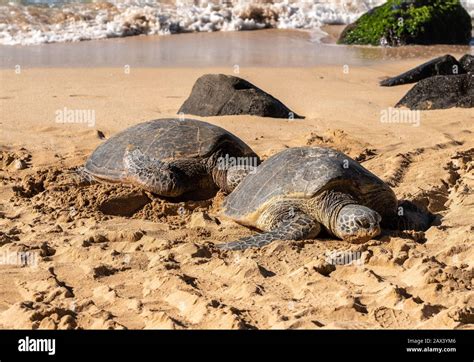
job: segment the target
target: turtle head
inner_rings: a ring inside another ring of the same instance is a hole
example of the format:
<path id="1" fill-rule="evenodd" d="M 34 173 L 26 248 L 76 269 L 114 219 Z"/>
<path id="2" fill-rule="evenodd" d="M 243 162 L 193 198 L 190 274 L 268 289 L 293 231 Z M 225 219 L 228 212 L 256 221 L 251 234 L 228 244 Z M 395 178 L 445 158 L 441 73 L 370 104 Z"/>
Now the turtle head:
<path id="1" fill-rule="evenodd" d="M 381 218 L 380 214 L 373 210 L 364 206 L 355 204 L 351 204 L 343 207 L 339 212 L 336 220 L 336 224 L 333 233 L 337 236 L 346 241 L 353 243 L 363 243 L 379 235 L 381 230 L 380 227 Z"/>

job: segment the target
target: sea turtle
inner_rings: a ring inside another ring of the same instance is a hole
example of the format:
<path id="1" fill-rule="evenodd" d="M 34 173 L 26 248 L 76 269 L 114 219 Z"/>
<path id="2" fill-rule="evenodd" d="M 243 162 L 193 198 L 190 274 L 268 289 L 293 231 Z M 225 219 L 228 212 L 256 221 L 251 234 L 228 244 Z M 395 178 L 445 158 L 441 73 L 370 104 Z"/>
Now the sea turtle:
<path id="1" fill-rule="evenodd" d="M 183 195 L 203 192 L 219 188 L 226 192 L 231 192 L 250 171 L 259 164 L 260 160 L 250 147 L 234 135 L 222 128 L 202 121 L 191 119 L 158 119 L 135 125 L 117 134 L 98 147 L 87 160 L 84 168 L 85 174 L 90 175 L 95 180 L 133 184 L 156 194 L 167 197 L 177 197 Z"/>
<path id="2" fill-rule="evenodd" d="M 391 188 L 379 178 L 343 153 L 328 148 L 316 147 L 288 148 L 274 155 L 261 164 L 254 173 L 248 175 L 226 199 L 223 205 L 223 215 L 241 224 L 259 229 L 265 232 L 218 246 L 223 249 L 239 250 L 251 247 L 261 247 L 275 240 L 295 240 L 315 238 L 323 227 L 331 234 L 346 241 L 357 243 L 362 243 L 378 235 L 381 231 L 381 220 L 386 219 L 386 225 L 397 225 L 401 222 L 409 222 L 400 215 L 397 199 Z M 425 228 L 430 221 L 424 217 L 420 217 L 405 227 L 417 230 Z M 408 214 L 417 210 L 406 210 Z"/>

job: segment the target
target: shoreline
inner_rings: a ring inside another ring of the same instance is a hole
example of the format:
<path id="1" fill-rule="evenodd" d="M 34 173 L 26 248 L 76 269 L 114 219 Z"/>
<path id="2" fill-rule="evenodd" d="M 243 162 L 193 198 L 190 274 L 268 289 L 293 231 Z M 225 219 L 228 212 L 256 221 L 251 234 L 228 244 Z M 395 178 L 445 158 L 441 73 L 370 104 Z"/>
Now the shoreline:
<path id="1" fill-rule="evenodd" d="M 0 69 L 13 68 L 17 65 L 27 68 L 59 68 L 72 67 L 76 68 L 113 67 L 125 66 L 150 68 L 155 67 L 220 67 L 237 65 L 241 67 L 307 67 L 323 65 L 352 65 L 365 66 L 383 62 L 391 62 L 403 59 L 418 59 L 431 58 L 449 53 L 457 56 L 474 51 L 474 47 L 441 45 L 431 46 L 408 46 L 396 48 L 386 48 L 366 46 L 353 46 L 335 45 L 335 39 L 343 26 L 327 26 L 322 29 L 328 36 L 319 31 L 315 35 L 311 31 L 295 30 L 282 30 L 272 29 L 252 31 L 177 34 L 166 36 L 140 36 L 66 43 L 57 43 L 29 46 L 0 46 L 3 55 L 0 61 Z"/>

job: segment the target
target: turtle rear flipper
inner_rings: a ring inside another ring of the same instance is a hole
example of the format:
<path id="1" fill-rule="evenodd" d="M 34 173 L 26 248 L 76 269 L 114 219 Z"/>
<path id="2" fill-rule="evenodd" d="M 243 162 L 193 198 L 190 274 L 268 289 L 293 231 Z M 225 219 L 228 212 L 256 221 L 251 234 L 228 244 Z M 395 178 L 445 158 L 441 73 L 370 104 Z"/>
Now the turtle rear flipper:
<path id="1" fill-rule="evenodd" d="M 248 237 L 242 238 L 236 241 L 218 245 L 219 248 L 225 250 L 242 250 L 253 247 L 260 248 L 276 240 L 301 240 L 316 237 L 319 233 L 321 229 L 321 225 L 311 216 L 303 212 L 296 212 L 292 217 L 288 217 L 289 215 L 276 225 L 274 229 L 266 232 Z"/>

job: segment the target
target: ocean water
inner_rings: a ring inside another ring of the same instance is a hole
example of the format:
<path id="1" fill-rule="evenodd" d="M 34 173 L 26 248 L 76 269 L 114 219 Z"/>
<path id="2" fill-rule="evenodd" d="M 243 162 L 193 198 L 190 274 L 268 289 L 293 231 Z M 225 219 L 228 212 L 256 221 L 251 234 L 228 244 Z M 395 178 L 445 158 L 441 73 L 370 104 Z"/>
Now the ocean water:
<path id="1" fill-rule="evenodd" d="M 143 36 L 92 41 L 74 42 L 64 42 L 34 46 L 0 46 L 0 69 L 9 69 L 14 72 L 18 67 L 22 69 L 35 68 L 129 68 L 133 69 L 147 67 L 157 68 L 178 67 L 208 68 L 213 67 L 221 68 L 223 72 L 236 72 L 249 67 L 309 67 L 325 65 L 336 66 L 365 66 L 407 59 L 419 59 L 419 62 L 446 54 L 451 54 L 457 57 L 473 51 L 474 47 L 445 45 L 426 46 L 388 47 L 341 46 L 314 40 L 313 32 L 287 30 L 266 29 L 258 31 L 244 31 L 183 34 L 179 36 Z"/>
<path id="2" fill-rule="evenodd" d="M 0 45 L 31 45 L 133 36 L 140 35 L 166 35 L 179 33 L 252 30 L 268 28 L 285 29 L 301 29 L 312 30 L 314 34 L 318 34 L 318 29 L 325 24 L 347 24 L 357 19 L 362 13 L 384 2 L 383 0 L 208 0 L 164 0 L 160 1 L 142 0 L 77 1 L 57 0 L 0 0 Z M 474 18 L 474 0 L 464 0 L 463 4 Z"/>

